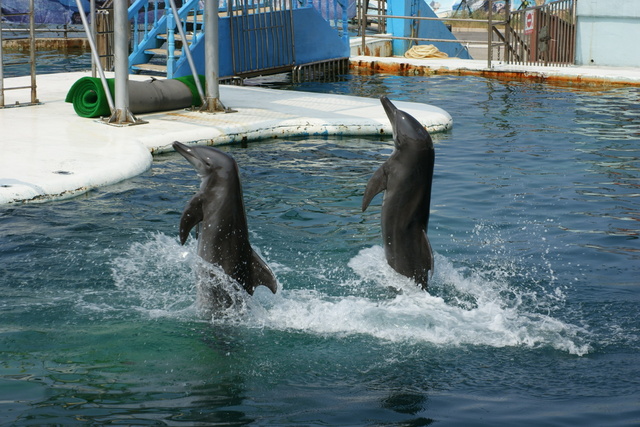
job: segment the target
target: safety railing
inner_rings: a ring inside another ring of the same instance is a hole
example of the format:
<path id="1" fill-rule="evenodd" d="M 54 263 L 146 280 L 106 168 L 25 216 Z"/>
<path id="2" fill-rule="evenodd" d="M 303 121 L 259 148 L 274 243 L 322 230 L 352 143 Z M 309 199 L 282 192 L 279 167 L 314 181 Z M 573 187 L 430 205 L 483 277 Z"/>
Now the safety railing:
<path id="1" fill-rule="evenodd" d="M 27 103 L 21 103 L 17 102 L 11 106 L 33 105 L 38 104 L 36 84 L 35 33 L 34 0 L 29 0 L 29 11 L 16 14 L 19 15 L 28 16 L 29 22 L 29 31 L 28 36 L 30 51 L 28 63 L 30 67 L 30 84 L 21 86 L 7 87 L 4 86 L 4 67 L 12 65 L 22 65 L 24 64 L 14 62 L 5 64 L 4 61 L 2 27 L 3 16 L 7 15 L 0 10 L 0 108 L 5 108 L 5 96 L 4 92 L 8 90 L 13 90 L 30 89 L 31 101 Z"/>
<path id="2" fill-rule="evenodd" d="M 309 75 L 300 70 L 296 64 L 294 27 L 293 29 L 294 9 L 315 8 L 318 12 L 342 38 L 344 43 L 348 47 L 348 19 L 347 10 L 342 2 L 347 0 L 230 0 L 226 8 L 226 14 L 230 21 L 233 70 L 235 76 L 250 77 L 254 75 L 293 71 L 295 75 Z"/>
<path id="3" fill-rule="evenodd" d="M 386 32 L 386 19 L 382 16 L 386 15 L 386 0 L 357 0 L 356 7 L 356 13 L 355 20 L 358 24 L 356 29 L 358 37 L 359 36 L 368 29 L 382 34 Z M 373 10 L 376 13 L 368 13 Z"/>
<path id="4" fill-rule="evenodd" d="M 166 31 L 166 13 L 170 11 L 168 2 L 164 4 L 164 7 L 160 7 L 158 2 L 147 0 L 137 0 L 129 7 L 128 14 L 128 18 L 132 24 L 132 31 L 131 42 L 133 52 L 136 52 L 142 48 L 143 42 L 157 36 L 159 31 Z"/>
<path id="5" fill-rule="evenodd" d="M 295 65 L 293 21 L 293 2 L 289 0 L 277 0 L 268 2 L 252 0 L 232 0 L 227 12 L 230 21 L 232 62 L 234 75 L 246 77 L 263 73 L 274 73 L 288 71 Z"/>
<path id="6" fill-rule="evenodd" d="M 166 70 L 167 76 L 171 77 L 182 61 L 186 60 L 185 49 L 200 40 L 203 36 L 202 27 L 198 24 L 203 13 L 203 3 L 199 0 L 185 0 L 177 11 L 180 19 L 176 20 L 170 6 L 169 2 L 164 2 L 164 7 L 159 7 L 159 3 L 153 0 L 137 0 L 129 8 L 128 18 L 132 24 L 130 65 L 144 63 L 149 55 L 146 52 L 151 44 L 155 49 L 155 39 L 162 38 L 166 39 Z M 175 21 L 181 22 L 182 32 L 190 34 L 184 39 L 180 36 Z M 182 42 L 181 48 L 176 50 L 176 41 Z"/>
<path id="7" fill-rule="evenodd" d="M 245 76 L 291 70 L 295 65 L 295 45 L 292 14 L 295 9 L 315 8 L 343 40 L 346 47 L 349 43 L 349 13 L 347 0 L 219 0 L 219 17 L 230 18 L 232 53 L 235 74 Z M 135 0 L 128 9 L 131 29 L 129 60 L 132 68 L 162 73 L 166 72 L 168 78 L 181 67 L 186 55 L 185 49 L 198 43 L 204 34 L 202 28 L 203 2 L 199 0 L 185 0 L 178 11 L 183 30 L 186 36 L 184 41 L 177 33 L 169 3 L 155 0 Z M 106 69 L 113 63 L 112 20 L 107 12 L 103 15 L 98 14 L 98 32 L 97 43 L 100 47 L 100 56 Z M 165 39 L 164 44 L 157 42 L 158 39 Z M 151 52 L 159 56 L 155 60 Z M 105 34 L 101 42 L 100 34 Z"/>
<path id="8" fill-rule="evenodd" d="M 488 51 L 488 67 L 490 67 L 493 59 L 493 51 L 496 47 L 500 48 L 505 44 L 504 40 L 494 41 L 493 35 L 497 28 L 506 24 L 506 15 L 493 13 L 493 0 L 487 0 L 488 18 L 484 19 L 444 17 L 403 16 L 386 14 L 386 0 L 378 0 L 378 4 L 373 13 L 369 13 L 369 8 L 367 0 L 361 0 L 359 4 L 359 33 L 361 37 L 361 51 L 366 52 L 367 39 L 376 38 L 380 39 L 407 40 L 416 43 L 420 42 L 457 43 L 464 45 L 487 45 Z M 423 21 L 439 21 L 449 23 L 456 22 L 487 27 L 487 40 L 460 40 L 456 38 L 449 39 L 416 37 L 417 36 L 401 36 L 386 34 L 387 22 L 392 19 L 410 20 L 414 22 Z M 371 23 L 377 23 L 377 28 L 372 28 Z"/>
<path id="9" fill-rule="evenodd" d="M 35 35 L 48 38 L 59 38 L 63 40 L 76 37 L 82 37 L 86 34 L 82 26 L 67 24 L 56 26 L 48 26 L 32 29 Z M 16 23 L 18 24 L 12 24 L 11 27 L 3 27 L 3 31 L 11 37 L 19 38 L 26 36 L 28 37 L 32 30 L 30 29 L 28 24 Z"/>
<path id="10" fill-rule="evenodd" d="M 95 34 L 94 34 L 98 55 L 100 60 L 100 64 L 104 70 L 113 70 L 114 66 L 114 55 L 113 51 L 114 43 L 114 33 L 113 10 L 112 1 L 107 1 L 97 10 L 94 18 L 95 20 Z M 97 64 L 93 64 L 94 68 Z"/>
<path id="11" fill-rule="evenodd" d="M 385 0 L 379 0 L 373 14 L 369 13 L 370 7 L 367 0 L 359 0 L 359 32 L 362 38 L 362 52 L 366 52 L 366 38 L 376 38 L 409 40 L 415 42 L 456 42 L 464 45 L 487 44 L 487 60 L 489 69 L 494 59 L 494 49 L 499 53 L 504 49 L 504 61 L 513 64 L 538 65 L 569 65 L 574 63 L 576 28 L 576 0 L 559 0 L 541 6 L 511 11 L 511 0 L 504 0 L 503 14 L 494 13 L 494 0 L 486 1 L 487 19 L 475 19 L 450 17 L 440 18 L 413 16 L 400 16 L 386 14 Z M 442 39 L 396 36 L 383 33 L 388 19 L 402 19 L 416 21 L 444 21 L 448 23 L 470 23 L 474 25 L 487 25 L 487 41 L 472 40 Z M 378 24 L 376 28 L 371 24 Z"/>
<path id="12" fill-rule="evenodd" d="M 512 12 L 510 14 L 503 38 L 506 46 L 505 55 L 505 61 L 512 64 L 561 66 L 574 64 L 575 60 L 576 14 L 576 0 L 559 0 L 542 6 L 529 8 Z"/>
<path id="13" fill-rule="evenodd" d="M 348 73 L 349 67 L 349 58 L 340 58 L 299 65 L 293 68 L 292 73 L 292 83 L 298 83 L 310 81 L 317 81 L 324 82 L 335 81 L 340 76 Z"/>

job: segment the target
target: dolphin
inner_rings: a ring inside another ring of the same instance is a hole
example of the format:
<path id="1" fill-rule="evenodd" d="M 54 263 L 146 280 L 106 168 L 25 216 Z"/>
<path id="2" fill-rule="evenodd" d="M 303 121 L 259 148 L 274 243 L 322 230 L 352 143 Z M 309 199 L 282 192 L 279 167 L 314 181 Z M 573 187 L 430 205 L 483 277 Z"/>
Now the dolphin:
<path id="1" fill-rule="evenodd" d="M 275 294 L 277 289 L 276 280 L 271 270 L 250 245 L 248 229 L 240 179 L 237 164 L 231 156 L 215 148 L 196 146 L 190 147 L 175 141 L 172 147 L 195 167 L 202 181 L 199 190 L 188 203 L 181 217 L 179 231 L 180 243 L 184 245 L 192 228 L 200 224 L 198 240 L 198 256 L 207 262 L 219 266 L 230 277 L 243 287 L 249 295 L 253 295 L 255 288 L 260 285 L 266 286 Z M 233 299 L 218 289 L 207 293 L 207 298 L 220 301 L 207 301 L 211 306 L 228 308 Z"/>
<path id="2" fill-rule="evenodd" d="M 371 177 L 367 184 L 362 201 L 362 212 L 366 210 L 374 196 L 385 190 L 383 202 L 381 220 L 385 254 L 388 264 L 397 272 L 412 279 L 426 291 L 429 271 L 433 272 L 434 264 L 432 249 L 426 233 L 428 226 L 433 172 L 435 155 L 433 142 L 427 130 L 413 117 L 407 113 L 396 108 L 385 95 L 379 99 L 392 125 L 395 149 L 390 156 Z"/>

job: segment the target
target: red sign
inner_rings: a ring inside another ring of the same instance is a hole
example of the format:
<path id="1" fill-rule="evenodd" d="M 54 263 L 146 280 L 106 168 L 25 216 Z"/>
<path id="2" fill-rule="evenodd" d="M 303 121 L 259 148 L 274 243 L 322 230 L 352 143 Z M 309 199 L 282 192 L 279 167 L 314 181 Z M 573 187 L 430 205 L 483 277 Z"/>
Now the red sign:
<path id="1" fill-rule="evenodd" d="M 525 12 L 525 18 L 524 33 L 525 35 L 529 35 L 533 33 L 534 29 L 534 10 L 528 10 L 526 11 Z"/>

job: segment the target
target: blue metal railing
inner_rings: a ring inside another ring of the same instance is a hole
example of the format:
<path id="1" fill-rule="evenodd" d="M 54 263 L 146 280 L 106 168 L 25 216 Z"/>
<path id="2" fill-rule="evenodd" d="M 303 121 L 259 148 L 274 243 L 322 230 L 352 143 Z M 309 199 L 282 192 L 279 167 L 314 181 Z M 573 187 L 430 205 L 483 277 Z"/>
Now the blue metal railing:
<path id="1" fill-rule="evenodd" d="M 128 17 L 132 25 L 133 30 L 131 40 L 131 48 L 132 52 L 129 57 L 130 71 L 133 64 L 146 62 L 151 55 L 144 52 L 148 49 L 157 47 L 159 38 L 162 34 L 166 34 L 167 52 L 167 77 L 172 78 L 175 70 L 186 57 L 184 50 L 201 39 L 204 35 L 201 26 L 197 24 L 198 18 L 203 12 L 203 6 L 200 0 L 191 0 L 185 1 L 178 11 L 181 24 L 185 33 L 188 25 L 193 25 L 193 31 L 189 40 L 183 40 L 181 54 L 176 55 L 175 51 L 176 39 L 176 20 L 167 1 L 164 8 L 158 8 L 156 0 L 138 0 L 129 7 L 129 13 Z"/>
<path id="2" fill-rule="evenodd" d="M 128 17 L 132 25 L 131 52 L 129 58 L 130 72 L 133 64 L 146 63 L 151 57 L 147 50 L 153 48 L 158 48 L 162 43 L 159 38 L 166 33 L 167 61 L 167 77 L 171 78 L 176 71 L 186 59 L 184 49 L 189 48 L 196 45 L 204 35 L 202 27 L 195 22 L 203 13 L 203 5 L 201 0 L 186 0 L 177 12 L 186 33 L 187 25 L 193 25 L 190 40 L 182 40 L 182 51 L 177 56 L 175 51 L 176 39 L 176 22 L 167 1 L 164 7 L 159 7 L 159 0 L 137 0 L 128 8 Z M 341 37 L 346 46 L 349 45 L 348 22 L 348 5 L 350 0 L 296 0 L 282 3 L 294 9 L 314 7 Z M 243 10 L 246 14 L 249 7 L 253 12 L 271 9 L 275 0 L 220 0 L 219 12 L 227 12 L 230 16 L 234 11 Z"/>

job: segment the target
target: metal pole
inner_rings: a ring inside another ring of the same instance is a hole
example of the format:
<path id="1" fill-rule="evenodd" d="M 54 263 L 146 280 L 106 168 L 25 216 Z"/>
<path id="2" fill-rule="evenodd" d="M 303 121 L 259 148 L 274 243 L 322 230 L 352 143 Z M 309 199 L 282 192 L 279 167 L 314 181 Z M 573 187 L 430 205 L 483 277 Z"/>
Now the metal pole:
<path id="1" fill-rule="evenodd" d="M 4 83 L 3 81 L 4 77 L 3 68 L 3 51 L 2 46 L 3 42 L 2 33 L 2 21 L 0 18 L 0 108 L 4 108 Z M 0 0 L 0 15 L 1 13 L 2 0 Z"/>
<path id="2" fill-rule="evenodd" d="M 201 86 L 200 80 L 198 75 L 196 69 L 186 36 L 186 35 L 182 27 L 182 23 L 177 10 L 174 0 L 170 0 L 171 9 L 175 19 L 175 22 L 184 45 L 184 51 L 187 57 L 188 62 L 194 78 L 194 82 L 201 100 L 205 100 L 204 96 L 204 92 Z M 198 19 L 195 16 L 194 19 Z M 206 38 L 206 31 L 205 36 Z"/>
<path id="3" fill-rule="evenodd" d="M 90 3 L 91 33 L 93 40 L 97 39 L 96 16 L 96 11 L 95 0 L 91 0 Z M 96 65 L 95 61 L 92 55 L 92 60 L 91 67 L 92 77 L 95 78 L 97 73 L 96 72 Z"/>
<path id="4" fill-rule="evenodd" d="M 576 45 L 577 25 L 576 8 L 576 4 L 577 0 L 571 1 L 571 20 L 572 28 L 570 38 L 571 47 L 570 48 L 570 64 L 576 64 L 576 57 L 575 59 L 576 52 Z"/>
<path id="5" fill-rule="evenodd" d="M 82 19 L 83 26 L 87 35 L 87 39 L 90 45 L 92 56 L 98 70 L 103 88 L 104 89 L 108 104 L 112 113 L 115 108 L 113 98 L 111 94 L 105 77 L 104 72 L 100 64 L 97 50 L 94 39 L 91 34 L 84 10 L 82 5 L 81 0 L 76 0 L 76 4 L 79 10 L 81 21 Z"/>
<path id="6" fill-rule="evenodd" d="M 205 70 L 207 97 L 205 102 L 202 107 L 210 112 L 215 112 L 226 111 L 226 109 L 220 100 L 219 87 L 219 24 L 219 5 L 218 0 L 205 0 L 204 18 L 205 64 Z"/>
<path id="7" fill-rule="evenodd" d="M 365 56 L 366 54 L 366 39 L 365 41 L 366 36 L 367 10 L 366 2 L 368 5 L 368 0 L 360 0 L 361 5 L 360 10 L 360 14 L 361 18 L 360 22 L 361 40 L 361 50 L 360 55 Z"/>
<path id="8" fill-rule="evenodd" d="M 29 18 L 30 26 L 29 30 L 30 44 L 30 66 L 31 94 L 31 103 L 34 104 L 38 102 L 37 98 L 36 85 L 36 60 L 35 53 L 36 55 L 35 34 L 35 13 L 34 0 L 30 0 L 30 7 Z"/>
<path id="9" fill-rule="evenodd" d="M 128 1 L 122 0 L 114 0 L 114 34 L 115 40 L 114 44 L 115 98 L 115 108 L 107 123 L 126 124 L 134 124 L 137 120 L 129 110 L 128 75 L 129 71 L 128 60 L 128 36 L 129 32 L 128 25 Z"/>
<path id="10" fill-rule="evenodd" d="M 493 50 L 492 43 L 493 24 L 492 20 L 493 10 L 493 0 L 489 0 L 488 5 L 489 5 L 488 16 L 488 63 L 486 67 L 491 68 Z"/>
<path id="11" fill-rule="evenodd" d="M 511 63 L 512 59 L 511 44 L 511 31 L 512 31 L 510 23 L 511 21 L 511 0 L 507 0 L 505 3 L 505 46 L 504 59 L 506 63 Z"/>

